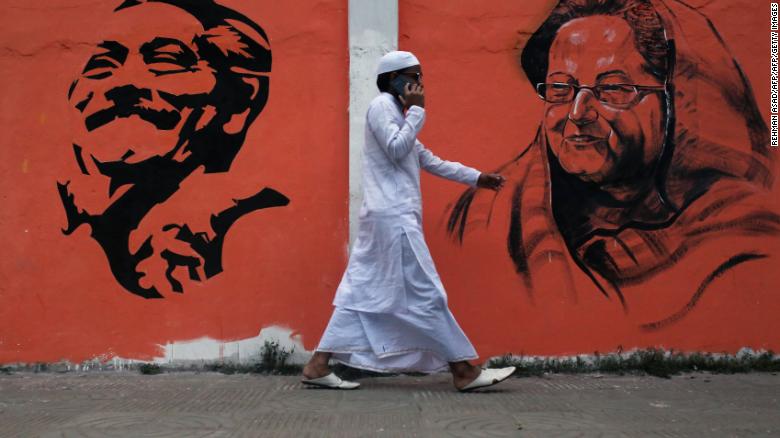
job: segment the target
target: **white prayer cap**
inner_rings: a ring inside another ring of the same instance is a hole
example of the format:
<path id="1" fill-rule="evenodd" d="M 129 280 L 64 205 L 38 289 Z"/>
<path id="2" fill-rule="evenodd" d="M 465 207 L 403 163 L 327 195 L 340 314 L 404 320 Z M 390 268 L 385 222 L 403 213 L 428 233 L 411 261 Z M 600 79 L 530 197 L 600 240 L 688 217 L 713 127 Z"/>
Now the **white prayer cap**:
<path id="1" fill-rule="evenodd" d="M 377 72 L 377 75 L 400 70 L 410 67 L 420 65 L 419 61 L 411 52 L 401 51 L 391 51 L 383 56 L 380 60 Z"/>

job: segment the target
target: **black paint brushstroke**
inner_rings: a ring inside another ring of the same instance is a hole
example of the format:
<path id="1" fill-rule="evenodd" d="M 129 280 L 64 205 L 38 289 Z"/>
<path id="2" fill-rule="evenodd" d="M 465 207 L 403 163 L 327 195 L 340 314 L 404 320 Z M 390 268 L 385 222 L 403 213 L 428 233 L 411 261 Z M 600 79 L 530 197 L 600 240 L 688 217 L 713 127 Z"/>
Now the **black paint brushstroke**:
<path id="1" fill-rule="evenodd" d="M 709 235 L 705 233 L 693 232 L 674 252 L 670 253 L 667 259 L 651 268 L 641 271 L 641 273 L 632 275 L 627 272 L 621 272 L 621 276 L 618 283 L 622 286 L 629 286 L 643 283 L 657 274 L 675 265 L 687 254 L 692 250 L 704 243 Z M 710 232 L 732 232 L 734 236 L 743 236 L 747 237 L 764 236 L 776 236 L 780 235 L 780 218 L 775 215 L 757 215 L 760 216 L 767 216 L 765 221 L 751 223 L 749 228 L 744 228 L 744 224 L 757 219 L 749 217 L 756 215 L 748 215 L 743 218 L 736 219 L 720 226 L 707 227 Z"/>
<path id="2" fill-rule="evenodd" d="M 717 267 L 714 271 L 707 275 L 689 301 L 683 308 L 665 319 L 650 323 L 643 324 L 639 327 L 645 331 L 656 331 L 664 328 L 678 321 L 684 317 L 694 309 L 710 284 L 729 270 L 734 268 L 739 265 L 750 261 L 763 259 L 768 257 L 767 255 L 758 253 L 742 253 L 732 257 Z"/>
<path id="3" fill-rule="evenodd" d="M 516 271 L 520 276 L 529 295 L 533 295 L 533 283 L 531 278 L 527 256 L 522 235 L 522 208 L 521 201 L 526 174 L 523 178 L 515 187 L 512 196 L 510 219 L 510 225 L 507 240 L 507 249 L 512 260 L 515 266 Z"/>
<path id="4" fill-rule="evenodd" d="M 127 118 L 134 115 L 145 121 L 152 123 L 158 130 L 173 130 L 181 120 L 181 116 L 178 112 L 163 110 L 153 110 L 142 106 L 143 100 L 152 100 L 152 91 L 148 89 L 140 89 L 131 85 L 125 85 L 108 90 L 105 94 L 106 99 L 114 104 L 110 107 L 96 112 L 86 117 L 85 124 L 88 131 L 92 131 L 119 118 Z"/>
<path id="5" fill-rule="evenodd" d="M 450 236 L 454 237 L 456 241 L 462 244 L 468 216 L 468 212 L 471 205 L 478 190 L 474 188 L 469 188 L 461 195 L 455 204 L 447 222 L 447 229 Z"/>
<path id="6" fill-rule="evenodd" d="M 461 195 L 450 213 L 447 223 L 447 233 L 462 245 L 464 233 L 468 222 L 468 213 L 474 198 L 480 190 L 476 188 L 469 188 Z M 529 144 L 510 162 L 498 168 L 495 172 L 499 174 L 515 162 L 524 156 L 532 149 L 533 144 Z M 489 219 L 492 215 L 492 203 L 491 205 L 491 210 L 488 214 Z M 541 132 L 538 129 L 537 136 Z M 493 202 L 495 204 L 495 197 Z"/>
<path id="7" fill-rule="evenodd" d="M 248 198 L 234 201 L 234 205 L 211 217 L 211 227 L 215 233 L 215 237 L 210 241 L 206 232 L 194 233 L 187 225 L 171 224 L 166 225 L 163 230 L 169 230 L 178 229 L 176 239 L 188 243 L 192 249 L 204 259 L 204 272 L 207 279 L 223 272 L 222 258 L 224 241 L 228 231 L 238 219 L 252 212 L 268 208 L 285 206 L 289 204 L 289 199 L 280 193 L 270 188 L 264 188 L 262 191 Z"/>
<path id="8" fill-rule="evenodd" d="M 67 227 L 61 230 L 64 235 L 70 235 L 81 225 L 88 222 L 91 216 L 85 211 L 78 208 L 75 203 L 74 197 L 75 196 L 68 191 L 69 181 L 64 183 L 57 183 L 57 188 L 66 213 L 67 223 Z"/>
<path id="9" fill-rule="evenodd" d="M 627 245 L 619 236 L 615 236 L 614 239 L 634 263 L 638 267 L 639 263 L 636 257 L 633 252 Z"/>
<path id="10" fill-rule="evenodd" d="M 85 175 L 89 175 L 88 169 L 86 167 L 85 163 L 83 159 L 83 151 L 82 147 L 74 143 L 73 148 L 75 158 L 81 172 Z"/>
<path id="11" fill-rule="evenodd" d="M 122 161 L 126 161 L 126 160 L 134 155 L 135 155 L 135 153 L 132 149 L 128 149 L 122 156 L 120 159 Z"/>
<path id="12" fill-rule="evenodd" d="M 77 80 L 73 80 L 69 88 L 67 95 L 68 99 L 72 99 L 72 95 L 79 81 L 76 79 Z"/>
<path id="13" fill-rule="evenodd" d="M 591 280 L 605 297 L 610 298 L 610 294 L 594 274 L 593 271 L 598 272 L 608 283 L 611 288 L 612 293 L 617 296 L 624 311 L 627 312 L 628 306 L 619 284 L 619 276 L 615 274 L 619 272 L 612 258 L 605 250 L 605 246 L 604 241 L 599 241 L 586 249 L 582 258 L 578 257 L 572 257 L 578 266 Z"/>
<path id="14" fill-rule="evenodd" d="M 171 285 L 171 287 L 174 292 L 183 293 L 183 285 L 172 275 L 175 269 L 180 266 L 184 266 L 188 268 L 189 278 L 194 281 L 200 281 L 200 278 L 197 272 L 197 267 L 201 264 L 199 258 L 177 254 L 167 249 L 166 249 L 161 252 L 161 257 L 167 261 L 168 265 L 165 274 L 167 279 Z"/>
<path id="15" fill-rule="evenodd" d="M 674 77 L 676 70 L 676 59 L 677 53 L 675 40 L 669 39 L 667 42 L 667 55 L 666 60 L 667 68 L 667 72 L 664 83 L 665 86 L 664 97 L 662 101 L 662 112 L 664 115 L 664 122 L 663 139 L 658 159 L 655 165 L 654 174 L 654 180 L 655 188 L 658 193 L 659 199 L 663 206 L 675 215 L 680 214 L 682 208 L 676 204 L 668 193 L 666 181 L 671 164 L 675 149 L 676 121 L 675 94 L 676 90 L 674 81 Z"/>
<path id="16" fill-rule="evenodd" d="M 770 212 L 760 211 L 758 212 L 750 213 L 733 220 L 698 227 L 693 229 L 685 235 L 689 237 L 694 237 L 715 232 L 722 232 L 737 229 L 741 229 L 744 234 L 752 233 L 758 235 L 766 234 L 767 235 L 777 234 L 780 227 L 780 215 Z"/>
<path id="17" fill-rule="evenodd" d="M 94 96 L 94 92 L 89 92 L 85 98 L 74 105 L 75 107 L 79 112 L 83 112 L 87 106 Z M 78 81 L 74 81 L 74 87 L 77 82 Z M 72 92 L 68 94 L 72 94 Z"/>

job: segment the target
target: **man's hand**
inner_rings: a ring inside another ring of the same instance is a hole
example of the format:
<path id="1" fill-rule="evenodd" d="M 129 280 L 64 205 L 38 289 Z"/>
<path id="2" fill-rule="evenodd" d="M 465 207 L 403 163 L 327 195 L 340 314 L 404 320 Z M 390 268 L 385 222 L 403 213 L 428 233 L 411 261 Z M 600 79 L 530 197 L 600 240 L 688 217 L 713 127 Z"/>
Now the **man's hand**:
<path id="1" fill-rule="evenodd" d="M 425 105 L 424 88 L 422 85 L 416 84 L 407 84 L 405 87 L 405 92 L 403 96 L 399 96 L 399 99 L 403 105 L 405 110 L 414 105 L 424 108 Z"/>
<path id="2" fill-rule="evenodd" d="M 500 190 L 505 184 L 505 178 L 498 174 L 492 174 L 481 173 L 478 179 L 477 183 L 477 187 L 490 189 L 496 191 Z"/>

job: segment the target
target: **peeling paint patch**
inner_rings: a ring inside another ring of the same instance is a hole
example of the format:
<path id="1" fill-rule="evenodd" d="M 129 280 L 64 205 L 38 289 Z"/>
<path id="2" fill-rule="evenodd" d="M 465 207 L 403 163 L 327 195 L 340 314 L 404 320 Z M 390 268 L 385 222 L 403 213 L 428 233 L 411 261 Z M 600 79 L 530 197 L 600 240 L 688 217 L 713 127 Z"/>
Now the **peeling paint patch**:
<path id="1" fill-rule="evenodd" d="M 228 342 L 224 342 L 205 337 L 193 340 L 172 342 L 162 346 L 164 350 L 164 356 L 155 358 L 154 362 L 161 364 L 185 364 L 195 362 L 216 361 L 240 364 L 250 363 L 258 361 L 262 347 L 267 342 L 277 342 L 281 348 L 293 352 L 289 359 L 289 363 L 300 364 L 307 362 L 312 353 L 304 348 L 301 336 L 288 328 L 278 326 L 264 327 L 256 337 Z"/>

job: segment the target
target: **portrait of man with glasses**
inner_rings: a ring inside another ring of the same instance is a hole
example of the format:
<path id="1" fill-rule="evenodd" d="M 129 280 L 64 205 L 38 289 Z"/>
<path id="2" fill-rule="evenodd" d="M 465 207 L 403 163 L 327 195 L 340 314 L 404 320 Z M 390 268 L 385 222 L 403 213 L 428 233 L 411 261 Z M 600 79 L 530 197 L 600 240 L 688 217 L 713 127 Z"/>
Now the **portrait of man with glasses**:
<path id="1" fill-rule="evenodd" d="M 562 0 L 524 46 L 520 60 L 525 75 L 544 104 L 536 138 L 496 171 L 507 177 L 506 189 L 495 195 L 468 189 L 449 211 L 448 232 L 462 245 L 481 230 L 504 235 L 508 254 L 532 301 L 554 295 L 554 302 L 576 303 L 582 290 L 589 290 L 618 306 L 644 330 L 653 332 L 678 323 L 701 304 L 724 275 L 766 265 L 780 227 L 780 220 L 770 200 L 774 169 L 766 123 L 759 112 L 751 85 L 716 27 L 698 10 L 676 0 Z M 508 215 L 508 221 L 492 220 L 499 214 Z"/>

